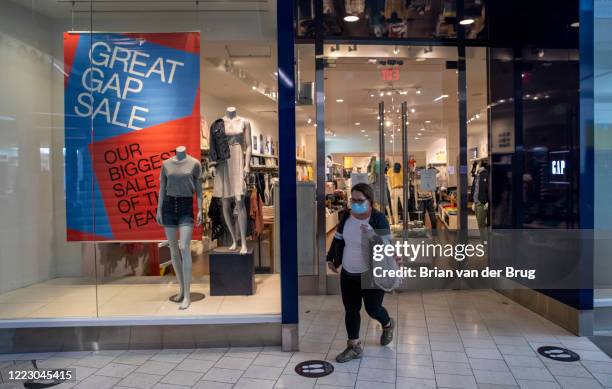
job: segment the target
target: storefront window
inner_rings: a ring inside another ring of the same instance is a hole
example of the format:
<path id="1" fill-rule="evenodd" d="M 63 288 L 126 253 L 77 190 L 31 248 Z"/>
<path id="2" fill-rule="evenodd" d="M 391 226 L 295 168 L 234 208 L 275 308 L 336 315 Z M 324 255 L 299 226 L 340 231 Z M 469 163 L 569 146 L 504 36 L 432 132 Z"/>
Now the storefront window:
<path id="1" fill-rule="evenodd" d="M 0 4 L 3 61 L 0 161 L 0 189 L 4 199 L 2 208 L 3 248 L 0 260 L 0 319 L 54 318 L 222 316 L 231 321 L 235 315 L 280 315 L 280 264 L 278 230 L 278 127 L 277 108 L 276 7 L 269 1 L 264 7 L 238 8 L 234 3 L 212 4 L 201 2 L 92 2 L 58 3 L 14 1 Z"/>

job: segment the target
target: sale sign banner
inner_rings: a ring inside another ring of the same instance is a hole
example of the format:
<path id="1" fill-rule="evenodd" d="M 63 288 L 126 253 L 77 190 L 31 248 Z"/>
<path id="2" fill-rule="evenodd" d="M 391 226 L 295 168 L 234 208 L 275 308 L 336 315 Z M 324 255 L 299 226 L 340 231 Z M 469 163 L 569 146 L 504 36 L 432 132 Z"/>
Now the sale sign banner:
<path id="1" fill-rule="evenodd" d="M 163 228 L 156 223 L 160 171 L 163 161 L 174 156 L 176 146 L 185 146 L 191 156 L 200 160 L 200 33 L 78 33 L 68 32 L 64 34 L 65 88 L 65 171 L 67 235 L 69 241 L 115 240 L 128 241 L 166 240 Z M 201 235 L 201 228 L 195 228 L 194 239 Z"/>

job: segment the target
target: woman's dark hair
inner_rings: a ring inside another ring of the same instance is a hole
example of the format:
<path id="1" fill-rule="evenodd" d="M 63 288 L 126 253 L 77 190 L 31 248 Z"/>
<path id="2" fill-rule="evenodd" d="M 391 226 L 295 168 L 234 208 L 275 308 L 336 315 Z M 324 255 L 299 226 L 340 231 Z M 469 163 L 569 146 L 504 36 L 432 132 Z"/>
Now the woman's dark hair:
<path id="1" fill-rule="evenodd" d="M 357 191 L 363 194 L 367 199 L 372 207 L 374 204 L 374 192 L 371 186 L 365 183 L 358 183 L 351 188 L 351 192 L 356 191 Z"/>

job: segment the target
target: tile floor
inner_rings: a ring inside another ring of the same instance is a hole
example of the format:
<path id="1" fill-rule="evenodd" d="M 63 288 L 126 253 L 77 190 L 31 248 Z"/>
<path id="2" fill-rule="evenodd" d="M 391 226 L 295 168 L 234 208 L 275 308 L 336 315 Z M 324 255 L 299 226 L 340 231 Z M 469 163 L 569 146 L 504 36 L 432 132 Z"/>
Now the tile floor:
<path id="1" fill-rule="evenodd" d="M 385 304 L 398 323 L 395 341 L 390 346 L 382 347 L 377 344 L 380 333 L 379 325 L 363 315 L 362 332 L 365 346 L 363 359 L 335 365 L 335 373 L 320 379 L 303 378 L 294 373 L 294 366 L 303 360 L 324 358 L 331 360 L 346 345 L 342 306 L 339 296 L 309 296 L 301 298 L 300 314 L 301 351 L 296 353 L 283 353 L 276 347 L 179 350 L 112 351 L 11 355 L 0 355 L 0 374 L 6 375 L 6 369 L 30 365 L 29 359 L 37 359 L 40 368 L 76 367 L 78 382 L 63 384 L 54 388 L 102 389 L 107 388 L 250 388 L 325 389 L 356 388 L 360 389 L 449 388 L 501 389 L 506 388 L 612 388 L 612 360 L 587 339 L 574 336 L 493 291 L 428 291 L 386 296 Z M 567 363 L 555 362 L 541 357 L 534 351 L 541 345 L 560 345 L 574 350 L 582 356 L 581 362 Z M 0 388 L 9 388 L 11 384 L 0 384 Z"/>
<path id="2" fill-rule="evenodd" d="M 257 293 L 251 296 L 210 296 L 210 284 L 207 276 L 194 279 L 191 292 L 205 293 L 206 299 L 192 303 L 188 310 L 179 310 L 177 305 L 167 299 L 179 291 L 174 277 L 126 277 L 98 285 L 93 285 L 91 280 L 79 278 L 59 278 L 0 294 L 0 319 L 46 318 L 67 317 L 77 318 L 101 317 L 150 316 L 205 316 L 245 314 L 280 314 L 280 278 L 278 274 L 268 275 L 255 275 Z"/>

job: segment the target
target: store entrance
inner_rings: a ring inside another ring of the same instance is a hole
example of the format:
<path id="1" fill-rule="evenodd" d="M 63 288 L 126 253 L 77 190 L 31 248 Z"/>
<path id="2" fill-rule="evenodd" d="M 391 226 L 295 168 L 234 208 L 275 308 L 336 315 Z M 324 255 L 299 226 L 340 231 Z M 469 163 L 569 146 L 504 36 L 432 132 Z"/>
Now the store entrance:
<path id="1" fill-rule="evenodd" d="M 359 182 L 366 182 L 374 188 L 377 209 L 384 212 L 393 230 L 420 229 L 456 228 L 456 204 L 458 141 L 458 106 L 457 97 L 458 81 L 456 48 L 449 47 L 391 46 L 360 46 L 346 47 L 330 46 L 326 48 L 325 89 L 325 154 L 331 168 L 326 181 L 329 215 L 343 212 L 349 197 L 349 188 Z M 443 203 L 449 207 L 437 207 Z"/>
<path id="2" fill-rule="evenodd" d="M 486 48 L 466 48 L 466 108 L 467 141 L 461 158 L 458 48 L 450 46 L 414 46 L 329 44 L 324 46 L 324 63 L 315 70 L 314 47 L 303 45 L 298 50 L 298 78 L 300 82 L 296 118 L 298 133 L 298 160 L 313 160 L 316 197 L 315 247 L 303 249 L 299 252 L 316 252 L 313 263 L 300 256 L 299 263 L 301 286 L 304 293 L 334 293 L 338 289 L 337 278 L 326 269 L 325 258 L 338 224 L 349 205 L 350 187 L 359 182 L 369 183 L 374 191 L 375 207 L 383 212 L 395 233 L 415 229 L 430 235 L 459 230 L 478 231 L 476 217 L 469 202 L 461 209 L 460 195 L 468 197 L 473 179 L 469 171 L 481 161 L 488 160 L 488 102 Z M 308 91 L 319 93 L 325 97 L 319 100 Z M 467 180 L 461 181 L 461 165 L 465 166 L 463 175 Z M 468 221 L 461 226 L 462 215 Z M 305 280 L 310 276 L 313 281 L 308 284 Z"/>

